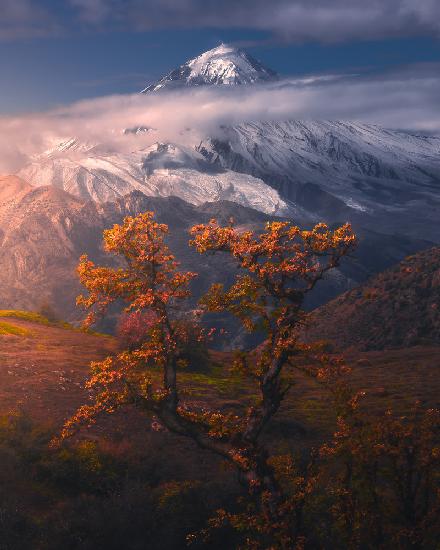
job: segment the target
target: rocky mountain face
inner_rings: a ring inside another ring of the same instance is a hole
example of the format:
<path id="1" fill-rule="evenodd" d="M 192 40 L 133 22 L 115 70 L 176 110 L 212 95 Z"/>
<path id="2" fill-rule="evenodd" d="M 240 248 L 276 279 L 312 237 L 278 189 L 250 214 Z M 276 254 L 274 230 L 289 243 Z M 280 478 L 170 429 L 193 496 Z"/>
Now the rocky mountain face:
<path id="1" fill-rule="evenodd" d="M 288 121 L 284 122 L 256 122 L 223 129 L 223 137 L 208 140 L 197 148 L 210 163 L 235 171 L 250 174 L 261 179 L 276 189 L 283 198 L 292 202 L 315 220 L 324 218 L 330 221 L 344 219 L 388 233 L 401 233 L 440 242 L 437 222 L 440 212 L 440 138 L 384 129 L 374 125 L 337 121 Z"/>
<path id="2" fill-rule="evenodd" d="M 34 187 L 16 177 L 0 178 L 0 264 L 3 268 L 0 283 L 0 309 L 8 308 L 37 310 L 48 303 L 62 317 L 71 321 L 78 320 L 82 314 L 75 306 L 75 299 L 81 290 L 75 271 L 80 256 L 86 252 L 95 262 L 108 263 L 112 259 L 101 250 L 102 230 L 122 221 L 125 216 L 151 210 L 155 212 L 158 220 L 170 226 L 169 246 L 182 263 L 183 268 L 198 272 L 199 276 L 194 284 L 194 300 L 214 282 L 230 282 L 237 272 L 235 265 L 223 256 L 201 256 L 187 246 L 189 228 L 194 224 L 207 222 L 213 217 L 226 224 L 232 217 L 239 227 L 259 230 L 270 217 L 264 213 L 227 201 L 210 202 L 195 206 L 175 197 L 149 197 L 138 191 L 111 202 L 103 203 L 82 200 L 54 186 Z M 333 272 L 317 289 L 307 307 L 315 307 L 365 280 L 372 274 L 384 269 L 409 254 L 429 245 L 429 243 L 396 236 L 392 237 L 365 230 L 361 234 L 361 244 L 354 258 L 345 262 L 341 269 Z M 231 320 L 219 320 L 226 323 Z"/>
<path id="3" fill-rule="evenodd" d="M 266 67 L 243 50 L 222 43 L 221 45 L 206 52 L 188 61 L 162 78 L 158 82 L 151 84 L 144 89 L 141 93 L 155 92 L 165 89 L 177 89 L 188 86 L 219 85 L 226 85 L 230 86 L 274 81 L 278 79 L 276 72 Z"/>
<path id="4" fill-rule="evenodd" d="M 378 350 L 411 346 L 419 344 L 440 345 L 440 247 L 435 247 L 410 256 L 392 268 L 374 277 L 366 283 L 343 294 L 314 312 L 311 317 L 311 327 L 306 331 L 307 339 L 327 339 L 335 343 L 338 348 L 343 349 L 353 347 L 359 350 Z"/>

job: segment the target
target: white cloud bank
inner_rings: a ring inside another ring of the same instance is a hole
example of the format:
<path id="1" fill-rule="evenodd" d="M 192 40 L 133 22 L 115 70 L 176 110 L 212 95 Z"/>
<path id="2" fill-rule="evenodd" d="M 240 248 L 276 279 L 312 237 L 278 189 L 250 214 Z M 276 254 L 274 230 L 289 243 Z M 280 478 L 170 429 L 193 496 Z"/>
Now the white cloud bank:
<path id="1" fill-rule="evenodd" d="M 254 120 L 314 119 L 319 120 L 354 120 L 377 124 L 384 127 L 404 129 L 440 134 L 440 110 L 437 105 L 440 94 L 440 73 L 438 65 L 425 65 L 378 76 L 321 77 L 284 81 L 276 85 L 227 88 L 209 87 L 157 94 L 113 96 L 84 101 L 48 112 L 0 118 L 0 173 L 14 173 L 27 164 L 30 156 L 41 153 L 63 138 L 74 136 L 81 140 L 100 144 L 113 151 L 131 151 L 158 141 L 169 141 L 192 145 L 207 136 L 215 134 L 221 125 L 231 125 Z M 140 126 L 155 128 L 150 132 L 137 136 L 124 134 L 122 129 Z"/>

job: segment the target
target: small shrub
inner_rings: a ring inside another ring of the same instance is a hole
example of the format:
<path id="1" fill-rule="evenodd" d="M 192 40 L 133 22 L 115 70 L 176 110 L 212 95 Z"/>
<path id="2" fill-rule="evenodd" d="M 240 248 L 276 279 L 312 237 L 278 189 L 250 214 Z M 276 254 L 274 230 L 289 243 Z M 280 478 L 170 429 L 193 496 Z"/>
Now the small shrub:
<path id="1" fill-rule="evenodd" d="M 178 339 L 180 361 L 180 365 L 190 369 L 191 370 L 202 371 L 207 369 L 209 365 L 209 354 L 204 334 L 196 323 L 186 319 L 175 321 L 175 328 Z M 151 330 L 156 320 L 155 315 L 150 312 L 135 311 L 135 312 L 123 314 L 120 319 L 118 324 L 116 333 L 122 349 L 128 349 L 131 351 L 136 349 L 149 340 Z"/>
<path id="2" fill-rule="evenodd" d="M 51 323 L 57 323 L 61 320 L 60 319 L 53 307 L 48 303 L 43 303 L 40 307 L 37 313 L 48 320 Z"/>

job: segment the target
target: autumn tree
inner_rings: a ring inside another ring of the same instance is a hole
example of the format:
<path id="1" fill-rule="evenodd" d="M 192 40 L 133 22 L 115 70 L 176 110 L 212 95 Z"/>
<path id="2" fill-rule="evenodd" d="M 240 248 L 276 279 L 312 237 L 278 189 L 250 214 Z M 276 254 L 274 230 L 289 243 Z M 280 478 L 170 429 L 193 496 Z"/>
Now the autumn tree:
<path id="1" fill-rule="evenodd" d="M 319 478 L 314 493 L 326 496 L 326 511 L 330 513 L 326 528 L 331 538 L 340 548 L 388 548 L 409 549 L 436 548 L 440 532 L 440 450 L 439 446 L 440 424 L 440 409 L 423 409 L 419 402 L 405 415 L 398 415 L 388 410 L 378 418 L 360 407 L 359 398 L 355 397 L 346 403 L 345 409 L 338 419 L 337 427 L 332 439 L 320 447 L 320 457 L 315 473 Z M 315 520 L 318 532 L 323 515 Z"/>
<path id="2" fill-rule="evenodd" d="M 178 270 L 178 265 L 164 241 L 169 228 L 155 221 L 151 212 L 124 221 L 104 233 L 104 248 L 124 261 L 119 268 L 95 266 L 85 255 L 78 266 L 80 279 L 89 294 L 79 297 L 78 303 L 90 311 L 85 324 L 92 324 L 116 300 L 126 301 L 128 312 L 148 312 L 147 338 L 140 345 L 93 364 L 88 386 L 98 390 L 95 403 L 80 408 L 75 416 L 66 422 L 63 435 L 67 436 L 81 423 L 91 424 L 99 413 L 110 412 L 127 403 L 135 403 L 155 414 L 169 431 L 190 438 L 199 446 L 221 457 L 236 470 L 252 498 L 258 514 L 267 519 L 261 530 L 272 529 L 270 537 L 278 537 L 279 547 L 293 547 L 296 534 L 291 532 L 287 518 L 286 499 L 276 475 L 272 457 L 261 441 L 262 433 L 279 408 L 290 386 L 292 372 L 299 368 L 324 383 L 341 371 L 341 363 L 316 350 L 298 343 L 298 329 L 305 318 L 302 309 L 304 299 L 328 271 L 338 266 L 342 258 L 353 250 L 356 240 L 350 226 L 346 224 L 333 231 L 322 223 L 309 230 L 303 230 L 289 222 L 269 222 L 262 232 L 240 231 L 231 224 L 222 228 L 215 220 L 192 228 L 190 244 L 200 253 L 223 253 L 236 261 L 239 269 L 235 282 L 229 288 L 215 282 L 200 302 L 207 312 L 226 311 L 237 317 L 247 331 L 264 331 L 264 341 L 256 351 L 237 351 L 233 372 L 241 374 L 257 387 L 259 401 L 239 415 L 193 405 L 184 399 L 178 381 L 178 368 L 182 359 L 180 342 L 188 336 L 181 321 L 183 303 L 190 296 L 189 285 L 195 274 Z M 307 363 L 296 359 L 307 352 L 314 359 Z"/>
<path id="3" fill-rule="evenodd" d="M 78 268 L 79 279 L 86 288 L 89 294 L 78 296 L 77 303 L 89 311 L 84 323 L 86 328 L 106 313 L 110 305 L 119 300 L 127 304 L 125 312 L 147 312 L 148 321 L 145 336 L 136 348 L 125 350 L 100 362 L 91 363 L 92 375 L 87 384 L 88 388 L 99 388 L 94 404 L 81 407 L 75 416 L 66 422 L 63 435 L 67 435 L 77 423 L 93 421 L 100 412 L 112 412 L 118 407 L 126 403 L 141 402 L 149 408 L 159 411 L 164 418 L 174 420 L 179 401 L 176 380 L 176 370 L 181 359 L 179 351 L 186 336 L 185 325 L 181 323 L 179 304 L 190 295 L 189 283 L 197 274 L 179 271 L 177 262 L 163 241 L 169 230 L 166 225 L 157 223 L 152 212 L 147 212 L 136 217 L 127 217 L 122 225 L 116 225 L 111 229 L 104 232 L 104 251 L 117 255 L 124 265 L 120 267 L 97 267 L 86 255 L 82 256 Z M 158 387 L 154 387 L 151 369 L 154 365 L 162 370 L 162 380 Z"/>

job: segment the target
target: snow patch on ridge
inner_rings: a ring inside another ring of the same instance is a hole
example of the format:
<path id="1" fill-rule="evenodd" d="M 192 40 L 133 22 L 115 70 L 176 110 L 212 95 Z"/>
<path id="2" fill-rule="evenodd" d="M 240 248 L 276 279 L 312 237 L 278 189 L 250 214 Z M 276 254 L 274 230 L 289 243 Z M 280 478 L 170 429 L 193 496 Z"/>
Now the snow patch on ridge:
<path id="1" fill-rule="evenodd" d="M 162 78 L 157 82 L 146 87 L 141 93 L 154 92 L 164 89 L 177 88 L 188 86 L 213 85 L 225 85 L 229 86 L 246 85 L 277 80 L 279 76 L 273 71 L 266 67 L 243 50 L 224 44 L 203 53 L 197 57 L 188 61 Z"/>
<path id="2" fill-rule="evenodd" d="M 202 155 L 193 149 L 170 143 L 157 143 L 147 148 L 128 154 L 96 154 L 85 146 L 81 155 L 81 146 L 73 148 L 74 154 L 69 156 L 69 148 L 64 143 L 60 145 L 63 155 L 51 153 L 44 155 L 21 171 L 20 176 L 38 186 L 54 185 L 83 199 L 91 199 L 98 202 L 112 201 L 137 189 L 148 196 L 164 197 L 173 195 L 195 205 L 218 200 L 228 200 L 272 215 L 289 216 L 295 213 L 294 206 L 282 199 L 277 191 L 264 183 L 261 179 L 222 168 L 213 167 Z"/>

